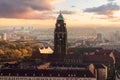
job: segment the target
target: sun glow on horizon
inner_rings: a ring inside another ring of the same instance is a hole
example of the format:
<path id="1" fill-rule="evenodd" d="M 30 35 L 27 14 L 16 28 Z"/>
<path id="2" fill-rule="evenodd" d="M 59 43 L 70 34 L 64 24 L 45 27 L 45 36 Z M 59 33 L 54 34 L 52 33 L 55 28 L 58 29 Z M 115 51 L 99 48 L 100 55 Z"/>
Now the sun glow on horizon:
<path id="1" fill-rule="evenodd" d="M 116 17 L 120 18 L 120 10 L 116 12 L 112 15 L 115 17 Z"/>
<path id="2" fill-rule="evenodd" d="M 104 27 L 111 26 L 116 26 L 120 27 L 120 6 L 119 1 L 115 0 L 116 1 L 106 0 L 92 0 L 94 1 L 89 0 L 85 1 L 87 0 L 40 0 L 28 1 L 26 6 L 26 4 L 25 4 L 27 0 L 20 1 L 18 0 L 16 3 L 16 0 L 11 0 L 9 3 L 9 0 L 0 0 L 5 3 L 7 4 L 3 6 L 1 2 L 0 7 L 0 26 L 21 25 L 29 26 L 34 25 L 32 26 L 37 25 L 41 27 L 53 27 L 55 26 L 57 15 L 58 17 L 59 10 L 61 10 L 65 20 L 67 27 L 82 27 L 80 26 L 87 27 L 93 27 L 106 26 Z M 11 7 L 6 7 L 9 6 Z M 18 6 L 19 4 L 19 8 Z M 12 4 L 9 4 L 10 3 Z"/>

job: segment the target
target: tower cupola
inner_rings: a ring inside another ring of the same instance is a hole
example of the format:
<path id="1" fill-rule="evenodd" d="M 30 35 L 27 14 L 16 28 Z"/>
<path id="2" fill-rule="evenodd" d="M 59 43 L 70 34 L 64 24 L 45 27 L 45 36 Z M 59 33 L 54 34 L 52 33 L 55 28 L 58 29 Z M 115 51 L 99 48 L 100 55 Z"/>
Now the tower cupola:
<path id="1" fill-rule="evenodd" d="M 57 18 L 57 20 L 64 20 L 62 13 L 60 11 L 60 13 Z"/>

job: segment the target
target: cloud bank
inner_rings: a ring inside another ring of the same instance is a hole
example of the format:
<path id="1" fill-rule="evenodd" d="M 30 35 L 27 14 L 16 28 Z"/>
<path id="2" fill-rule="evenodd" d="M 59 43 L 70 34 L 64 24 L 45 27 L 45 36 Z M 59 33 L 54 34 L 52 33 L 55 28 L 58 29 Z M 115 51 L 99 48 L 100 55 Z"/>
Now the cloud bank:
<path id="1" fill-rule="evenodd" d="M 111 2 L 116 0 L 108 0 L 108 3 L 110 1 Z"/>
<path id="2" fill-rule="evenodd" d="M 70 14 L 75 14 L 75 12 L 73 11 L 66 10 L 62 10 L 61 13 L 63 14 L 72 15 Z M 61 12 L 56 12 L 54 13 L 59 14 Z"/>
<path id="3" fill-rule="evenodd" d="M 0 0 L 0 18 L 13 18 L 28 19 L 37 19 L 35 18 L 39 19 L 52 18 L 54 17 L 52 15 L 51 17 L 49 13 L 51 12 L 54 7 L 51 3 L 55 1 L 56 0 Z"/>
<path id="4" fill-rule="evenodd" d="M 87 8 L 84 10 L 84 12 L 88 12 L 88 13 L 94 13 L 98 15 L 104 15 L 108 17 L 113 17 L 114 12 L 119 11 L 120 10 L 120 6 L 115 3 L 109 3 L 104 5 L 98 6 L 99 7 Z M 111 1 L 111 0 L 110 0 Z M 112 1 L 113 1 L 113 0 Z"/>

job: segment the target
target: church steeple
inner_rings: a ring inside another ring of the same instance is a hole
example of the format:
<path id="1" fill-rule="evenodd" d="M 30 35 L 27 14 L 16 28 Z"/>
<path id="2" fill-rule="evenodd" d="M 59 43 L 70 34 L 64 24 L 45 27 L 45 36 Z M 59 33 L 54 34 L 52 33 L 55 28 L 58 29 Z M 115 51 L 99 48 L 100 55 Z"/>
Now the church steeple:
<path id="1" fill-rule="evenodd" d="M 64 23 L 64 19 L 62 14 L 61 11 L 57 18 L 56 25 L 54 32 L 54 54 L 60 54 L 64 55 L 67 54 L 67 34 L 66 23 Z"/>

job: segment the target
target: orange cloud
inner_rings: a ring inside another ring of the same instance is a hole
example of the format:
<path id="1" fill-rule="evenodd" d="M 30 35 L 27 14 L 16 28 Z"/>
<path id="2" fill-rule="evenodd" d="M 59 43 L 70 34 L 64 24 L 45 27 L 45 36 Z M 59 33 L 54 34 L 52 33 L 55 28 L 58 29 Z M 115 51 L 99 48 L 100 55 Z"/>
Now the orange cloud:
<path id="1" fill-rule="evenodd" d="M 48 0 L 48 1 L 56 3 L 57 2 L 61 2 L 65 0 Z"/>
<path id="2" fill-rule="evenodd" d="M 50 11 L 52 11 L 54 7 L 51 3 L 52 2 L 57 1 L 55 0 L 0 0 L 0 18 L 13 18 L 28 19 L 33 19 L 37 18 L 38 19 L 46 19 L 53 18 L 53 16 L 49 15 Z M 38 12 L 40 13 L 37 13 Z"/>

